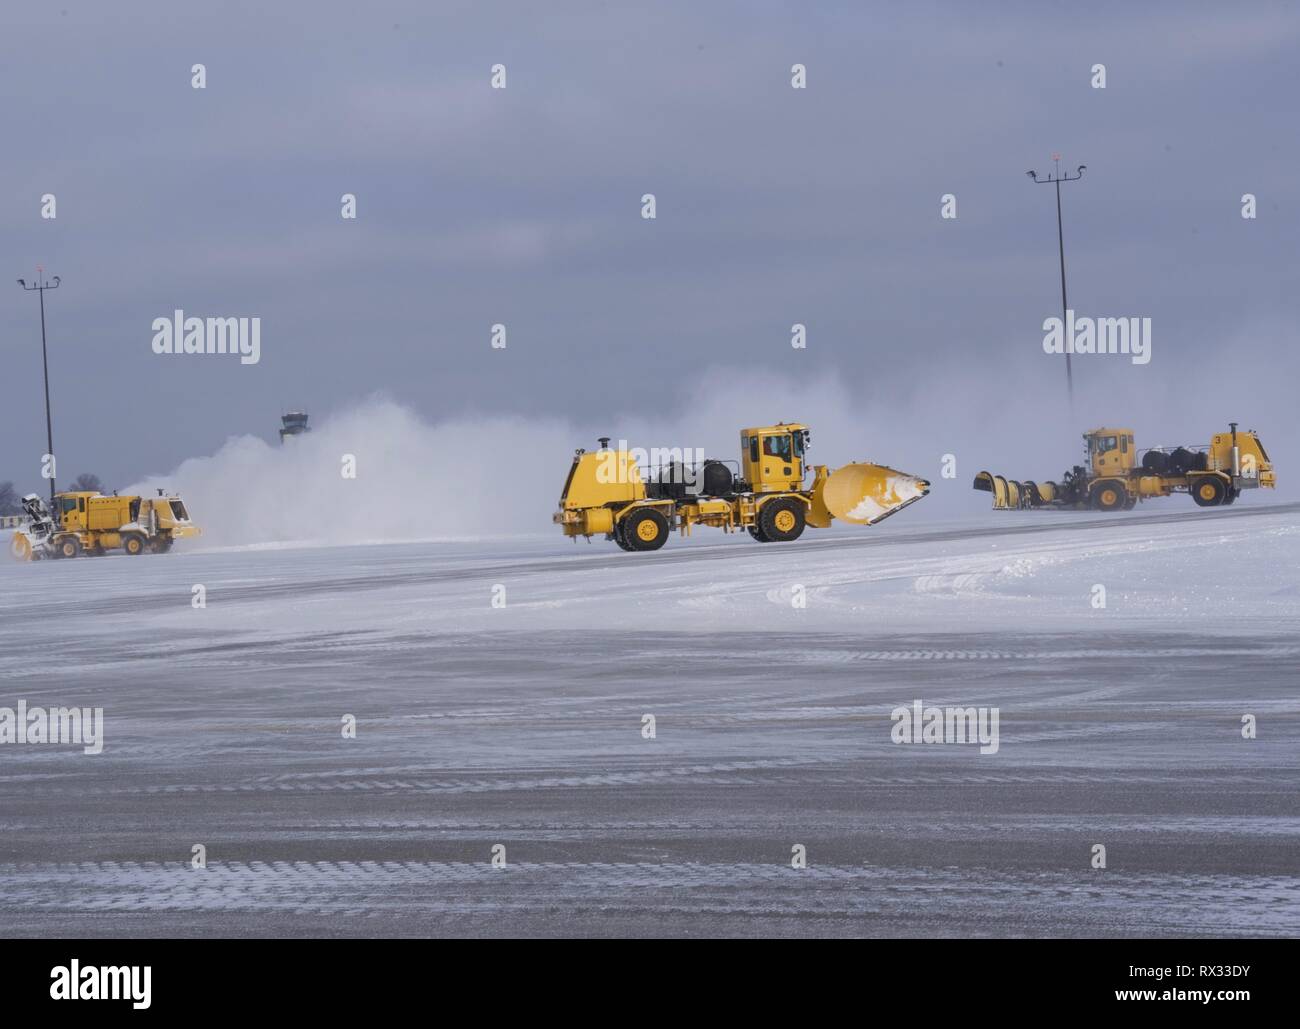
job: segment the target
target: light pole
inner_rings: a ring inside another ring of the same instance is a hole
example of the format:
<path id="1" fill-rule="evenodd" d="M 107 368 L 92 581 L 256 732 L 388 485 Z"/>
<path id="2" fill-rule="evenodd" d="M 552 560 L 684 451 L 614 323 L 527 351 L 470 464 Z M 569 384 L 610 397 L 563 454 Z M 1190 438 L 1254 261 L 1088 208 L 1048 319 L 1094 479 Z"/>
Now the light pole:
<path id="1" fill-rule="evenodd" d="M 48 289 L 58 289 L 61 280 L 59 276 L 54 276 L 51 282 L 45 281 L 43 269 L 38 266 L 36 281 L 30 286 L 22 279 L 16 280 L 25 291 L 39 291 L 40 301 L 42 349 L 47 430 L 47 452 L 53 460 L 54 452 L 52 438 L 52 420 L 51 415 L 44 303 L 44 292 Z M 50 511 L 54 514 L 54 500 L 56 491 L 55 478 L 57 462 L 51 467 L 50 486 Z"/>
<path id="2" fill-rule="evenodd" d="M 1062 333 L 1066 335 L 1068 322 L 1067 315 L 1068 307 L 1064 258 L 1060 187 L 1061 182 L 1078 181 L 1086 169 L 1086 165 L 1080 165 L 1074 175 L 1061 174 L 1059 170 L 1060 154 L 1052 154 L 1056 170 L 1045 178 L 1039 178 L 1032 169 L 1026 173 L 1037 184 L 1054 184 L 1056 191 L 1056 202 L 1058 221 L 1058 248 L 1059 252 L 1062 304 Z M 1067 374 L 1067 385 L 1071 416 L 1074 408 L 1071 357 L 1073 350 L 1073 338 L 1065 338 L 1064 345 Z"/>

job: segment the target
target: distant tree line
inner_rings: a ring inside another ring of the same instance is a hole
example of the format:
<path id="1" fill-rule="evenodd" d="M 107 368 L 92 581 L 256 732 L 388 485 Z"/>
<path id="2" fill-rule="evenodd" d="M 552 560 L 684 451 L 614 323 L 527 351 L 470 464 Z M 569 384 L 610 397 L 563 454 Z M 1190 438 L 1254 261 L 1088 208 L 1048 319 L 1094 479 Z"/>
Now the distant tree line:
<path id="1" fill-rule="evenodd" d="M 11 480 L 0 481 L 0 516 L 22 514 L 21 497 Z M 98 476 L 88 473 L 83 473 L 64 489 L 71 491 L 88 491 L 103 492 L 102 483 Z"/>

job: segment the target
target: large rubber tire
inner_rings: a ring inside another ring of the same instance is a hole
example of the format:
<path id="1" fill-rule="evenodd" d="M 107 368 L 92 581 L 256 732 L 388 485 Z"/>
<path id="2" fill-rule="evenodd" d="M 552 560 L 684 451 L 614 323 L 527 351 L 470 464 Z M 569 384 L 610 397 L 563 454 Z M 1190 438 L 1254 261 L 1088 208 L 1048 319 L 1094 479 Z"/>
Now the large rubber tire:
<path id="1" fill-rule="evenodd" d="M 611 536 L 621 550 L 630 551 L 632 548 L 625 540 L 622 533 L 622 524 L 614 525 Z"/>
<path id="2" fill-rule="evenodd" d="M 1102 480 L 1093 485 L 1090 493 L 1091 507 L 1097 510 L 1110 512 L 1124 509 L 1127 503 L 1128 490 L 1120 480 Z"/>
<path id="3" fill-rule="evenodd" d="M 760 526 L 756 524 L 746 527 L 752 538 L 758 542 L 763 543 L 772 542 L 769 538 L 764 535 Z"/>
<path id="4" fill-rule="evenodd" d="M 171 540 L 162 536 L 157 536 L 151 543 L 149 547 L 150 552 L 156 554 L 164 554 L 170 551 L 172 544 Z"/>
<path id="5" fill-rule="evenodd" d="M 1189 489 L 1195 502 L 1198 506 L 1207 507 L 1217 506 L 1224 503 L 1228 488 L 1223 481 L 1216 476 L 1198 476 L 1189 485 Z"/>
<path id="6" fill-rule="evenodd" d="M 124 553 L 128 555 L 135 556 L 142 554 L 146 551 L 146 543 L 144 537 L 138 534 L 130 533 L 122 536 L 121 541 L 121 546 Z"/>
<path id="7" fill-rule="evenodd" d="M 81 555 L 82 549 L 79 540 L 74 537 L 68 537 L 59 541 L 56 550 L 57 556 L 61 558 L 74 558 Z"/>
<path id="8" fill-rule="evenodd" d="M 643 508 L 634 511 L 623 519 L 620 524 L 623 538 L 632 551 L 652 551 L 661 548 L 667 540 L 669 532 L 669 523 L 667 518 L 655 508 Z"/>
<path id="9" fill-rule="evenodd" d="M 764 536 L 771 542 L 786 542 L 796 540 L 802 533 L 806 525 L 805 508 L 801 502 L 790 497 L 783 497 L 766 503 L 760 512 L 758 521 Z"/>

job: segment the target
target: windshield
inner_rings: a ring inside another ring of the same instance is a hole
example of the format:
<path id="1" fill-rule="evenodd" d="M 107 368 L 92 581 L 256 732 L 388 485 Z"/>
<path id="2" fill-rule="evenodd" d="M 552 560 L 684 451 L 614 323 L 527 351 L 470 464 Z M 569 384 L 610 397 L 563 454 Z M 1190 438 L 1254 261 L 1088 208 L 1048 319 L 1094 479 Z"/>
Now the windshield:
<path id="1" fill-rule="evenodd" d="M 789 435 L 784 434 L 763 437 L 763 450 L 766 455 L 776 457 L 788 461 L 791 453 L 791 441 Z"/>

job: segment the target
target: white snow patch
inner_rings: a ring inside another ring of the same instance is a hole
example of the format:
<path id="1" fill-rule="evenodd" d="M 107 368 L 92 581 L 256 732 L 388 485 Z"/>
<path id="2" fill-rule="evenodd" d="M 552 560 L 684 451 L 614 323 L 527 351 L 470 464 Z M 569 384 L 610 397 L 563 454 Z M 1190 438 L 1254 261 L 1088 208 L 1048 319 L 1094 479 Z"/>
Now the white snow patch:
<path id="1" fill-rule="evenodd" d="M 923 496 L 924 492 L 919 480 L 912 476 L 901 475 L 887 477 L 885 484 L 884 495 L 886 502 L 882 503 L 871 496 L 864 496 L 855 507 L 848 512 L 847 518 L 871 523 L 896 509 L 902 504 Z"/>

